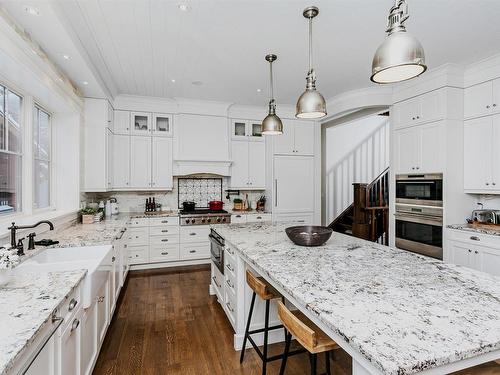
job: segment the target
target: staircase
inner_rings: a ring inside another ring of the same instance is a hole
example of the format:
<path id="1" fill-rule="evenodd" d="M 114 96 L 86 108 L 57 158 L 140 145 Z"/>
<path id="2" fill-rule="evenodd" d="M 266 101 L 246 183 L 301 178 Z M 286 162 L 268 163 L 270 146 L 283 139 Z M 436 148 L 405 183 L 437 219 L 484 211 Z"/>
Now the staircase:
<path id="1" fill-rule="evenodd" d="M 361 183 L 353 183 L 353 190 L 354 202 L 337 217 L 329 226 L 336 232 L 347 234 L 381 244 L 388 245 L 389 211 L 389 168 L 386 168 L 371 184 Z"/>

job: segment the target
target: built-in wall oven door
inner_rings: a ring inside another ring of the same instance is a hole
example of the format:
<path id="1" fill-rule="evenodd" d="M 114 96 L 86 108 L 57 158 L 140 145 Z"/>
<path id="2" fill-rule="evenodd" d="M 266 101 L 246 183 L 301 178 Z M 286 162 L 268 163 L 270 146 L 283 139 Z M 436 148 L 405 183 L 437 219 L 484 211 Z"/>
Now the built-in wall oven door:
<path id="1" fill-rule="evenodd" d="M 215 266 L 219 269 L 222 274 L 224 274 L 224 246 L 225 248 L 224 238 L 220 236 L 217 232 L 212 229 L 209 237 L 210 241 L 211 259 Z"/>
<path id="2" fill-rule="evenodd" d="M 438 216 L 404 213 L 399 213 L 396 213 L 395 243 L 396 247 L 442 260 L 443 258 L 442 223 L 442 217 Z"/>
<path id="3" fill-rule="evenodd" d="M 443 196 L 443 183 L 442 174 L 422 174 L 418 175 L 396 175 L 396 203 L 432 206 L 442 206 Z"/>

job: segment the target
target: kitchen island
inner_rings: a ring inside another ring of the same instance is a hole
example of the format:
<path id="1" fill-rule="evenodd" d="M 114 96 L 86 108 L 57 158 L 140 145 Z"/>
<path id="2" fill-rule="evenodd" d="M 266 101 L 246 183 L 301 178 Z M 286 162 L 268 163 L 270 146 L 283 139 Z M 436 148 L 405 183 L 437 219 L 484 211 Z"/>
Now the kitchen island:
<path id="1" fill-rule="evenodd" d="M 338 343 L 353 359 L 353 374 L 444 374 L 500 358 L 500 278 L 458 266 L 446 264 L 438 260 L 335 233 L 327 243 L 320 247 L 308 248 L 295 245 L 286 237 L 283 226 L 258 224 L 254 225 L 219 225 L 212 228 L 226 240 L 226 247 L 236 252 L 247 268 L 251 268 L 265 278 L 291 302 Z"/>

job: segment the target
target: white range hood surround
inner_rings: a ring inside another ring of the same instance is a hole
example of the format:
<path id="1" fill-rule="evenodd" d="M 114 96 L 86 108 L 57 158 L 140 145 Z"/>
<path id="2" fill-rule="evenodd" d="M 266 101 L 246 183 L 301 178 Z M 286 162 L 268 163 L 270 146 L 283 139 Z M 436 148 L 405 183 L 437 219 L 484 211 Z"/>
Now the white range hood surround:
<path id="1" fill-rule="evenodd" d="M 232 161 L 228 160 L 203 160 L 205 161 L 197 160 L 174 160 L 173 171 L 173 176 L 184 176 L 196 174 L 213 174 L 223 176 L 230 176 L 230 168 Z"/>

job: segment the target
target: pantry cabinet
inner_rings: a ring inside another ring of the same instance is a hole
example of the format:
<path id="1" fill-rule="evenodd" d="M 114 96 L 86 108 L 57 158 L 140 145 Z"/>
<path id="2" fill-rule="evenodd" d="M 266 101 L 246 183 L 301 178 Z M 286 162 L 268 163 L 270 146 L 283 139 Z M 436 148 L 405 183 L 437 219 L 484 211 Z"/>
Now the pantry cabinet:
<path id="1" fill-rule="evenodd" d="M 119 135 L 115 134 L 113 137 L 113 145 L 112 156 L 113 182 L 112 187 L 115 189 L 126 189 L 130 187 L 130 136 L 126 135 Z"/>
<path id="2" fill-rule="evenodd" d="M 151 188 L 152 184 L 151 179 L 151 169 L 152 165 L 151 160 L 151 137 L 132 136 L 130 144 L 130 188 L 139 189 Z"/>
<path id="3" fill-rule="evenodd" d="M 439 89 L 424 94 L 414 98 L 411 98 L 395 104 L 393 108 L 394 128 L 400 128 L 418 125 L 429 122 L 432 122 L 442 120 L 445 116 L 446 104 L 446 93 L 445 89 Z"/>
<path id="4" fill-rule="evenodd" d="M 500 79 L 496 79 L 494 80 L 485 82 L 469 87 L 464 90 L 464 117 L 467 119 L 498 113 L 500 112 Z"/>
<path id="5" fill-rule="evenodd" d="M 239 141 L 233 139 L 231 147 L 232 158 L 230 187 L 234 189 L 243 189 L 247 190 L 252 189 L 265 189 L 265 178 L 266 164 L 265 159 L 266 157 L 265 142 L 255 142 L 243 140 Z"/>
<path id="6" fill-rule="evenodd" d="M 500 194 L 500 154 L 497 147 L 500 143 L 500 115 L 495 115 L 464 121 L 464 192 L 477 193 Z"/>
<path id="7" fill-rule="evenodd" d="M 173 172 L 172 167 L 173 163 L 172 156 L 172 138 L 165 138 L 153 137 L 152 140 L 152 188 L 171 189 L 173 188 L 173 180 L 172 176 Z"/>
<path id="8" fill-rule="evenodd" d="M 273 137 L 274 141 L 274 154 L 287 155 L 305 155 L 310 156 L 314 155 L 314 137 L 316 124 L 314 122 L 293 120 L 283 120 L 283 134 Z"/>
<path id="9" fill-rule="evenodd" d="M 423 173 L 442 173 L 444 168 L 446 137 L 446 124 L 441 121 L 422 125 L 395 130 L 394 135 L 396 169 L 396 173 L 400 174 Z"/>

